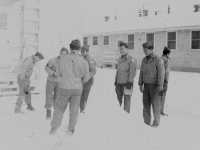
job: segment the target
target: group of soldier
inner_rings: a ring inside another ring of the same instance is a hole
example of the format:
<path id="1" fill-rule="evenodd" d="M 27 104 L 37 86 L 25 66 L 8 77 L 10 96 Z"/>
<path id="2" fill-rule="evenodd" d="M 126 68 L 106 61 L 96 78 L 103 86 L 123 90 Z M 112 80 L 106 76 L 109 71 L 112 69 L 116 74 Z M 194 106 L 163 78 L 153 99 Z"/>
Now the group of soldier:
<path id="1" fill-rule="evenodd" d="M 138 84 L 140 90 L 143 94 L 143 115 L 144 121 L 147 125 L 155 128 L 159 126 L 160 122 L 160 116 L 168 116 L 164 112 L 164 106 L 166 95 L 166 93 L 168 86 L 170 67 L 170 60 L 169 56 L 171 52 L 169 48 L 165 47 L 164 46 L 162 58 L 156 55 L 153 50 L 153 43 L 149 42 L 142 43 L 144 53 L 147 56 L 143 58 L 141 65 Z M 137 63 L 136 59 L 129 55 L 128 44 L 122 42 L 119 46 L 120 51 L 121 55 L 118 60 L 117 69 L 115 80 L 115 86 L 118 102 L 121 107 L 123 97 L 124 95 L 124 110 L 128 113 L 130 113 L 131 101 L 131 97 L 133 90 L 134 79 L 136 75 Z M 151 106 L 153 110 L 154 119 L 153 124 L 151 124 Z"/>
<path id="2" fill-rule="evenodd" d="M 70 51 L 64 47 L 60 50 L 59 56 L 50 59 L 45 67 L 45 70 L 48 74 L 46 85 L 46 101 L 44 106 L 46 109 L 46 119 L 51 119 L 51 109 L 53 106 L 54 110 L 51 125 L 50 134 L 55 134 L 57 130 L 61 125 L 62 119 L 69 102 L 69 117 L 68 134 L 71 135 L 74 133 L 79 113 L 84 113 L 89 93 L 94 82 L 94 76 L 96 73 L 96 62 L 89 54 L 89 45 L 81 46 L 80 40 L 76 39 L 70 43 Z M 164 47 L 162 58 L 153 53 L 153 46 L 151 42 L 147 42 L 142 45 L 146 56 L 142 61 L 138 84 L 143 95 L 143 111 L 144 123 L 153 127 L 158 127 L 160 122 L 160 115 L 165 116 L 164 109 L 165 98 L 168 84 L 170 67 L 170 61 L 169 57 L 170 51 L 167 47 Z M 121 55 L 118 60 L 117 69 L 115 79 L 115 89 L 120 107 L 124 96 L 124 110 L 128 113 L 130 113 L 131 103 L 131 98 L 133 91 L 134 79 L 136 75 L 137 65 L 136 59 L 130 56 L 127 43 L 122 42 L 119 46 Z M 22 114 L 21 108 L 24 99 L 27 106 L 27 110 L 33 111 L 34 109 L 31 103 L 30 78 L 32 74 L 35 63 L 45 58 L 41 53 L 37 52 L 36 54 L 25 59 L 21 67 L 17 80 L 19 87 L 19 95 L 16 102 L 16 106 L 14 112 L 17 113 Z M 152 126 L 151 124 L 151 104 L 153 109 L 154 119 Z"/>

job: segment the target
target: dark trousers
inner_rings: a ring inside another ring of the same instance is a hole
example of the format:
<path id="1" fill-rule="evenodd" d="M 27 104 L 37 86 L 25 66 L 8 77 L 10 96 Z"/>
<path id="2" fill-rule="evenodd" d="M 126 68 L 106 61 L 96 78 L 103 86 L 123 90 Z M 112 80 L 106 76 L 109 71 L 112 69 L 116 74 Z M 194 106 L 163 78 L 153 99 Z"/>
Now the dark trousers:
<path id="1" fill-rule="evenodd" d="M 68 130 L 72 131 L 73 130 L 74 130 L 76 125 L 78 116 L 80 103 L 80 99 L 82 91 L 82 89 L 63 89 L 59 87 L 58 86 L 57 97 L 57 98 L 55 102 L 55 105 L 53 117 L 51 122 L 51 126 L 57 128 L 61 126 L 62 118 L 63 120 L 63 114 L 67 108 L 69 102 L 69 108 L 70 114 Z"/>
<path id="2" fill-rule="evenodd" d="M 162 96 L 160 96 L 161 106 L 160 113 L 164 114 L 164 106 L 166 98 L 166 91 L 165 94 L 164 92 Z"/>
<path id="3" fill-rule="evenodd" d="M 160 123 L 160 104 L 161 106 L 160 100 L 160 96 L 158 95 L 159 91 L 158 87 L 157 85 L 149 84 L 144 84 L 143 97 L 143 115 L 144 121 L 145 123 L 150 125 L 151 123 L 151 105 L 153 109 L 154 119 L 153 124 L 155 125 L 159 125 Z"/>
<path id="4" fill-rule="evenodd" d="M 47 109 L 52 107 L 53 105 L 54 107 L 54 103 L 57 97 L 57 89 L 58 83 L 48 80 L 47 79 L 46 88 L 46 102 L 44 107 L 47 108 Z"/>
<path id="5" fill-rule="evenodd" d="M 117 96 L 117 98 L 119 102 L 119 103 L 121 107 L 123 96 L 124 96 L 124 110 L 128 113 L 130 113 L 131 101 L 131 96 L 129 95 L 124 95 L 124 91 L 125 84 L 116 84 L 116 88 L 115 89 Z"/>
<path id="6" fill-rule="evenodd" d="M 24 100 L 26 104 L 31 104 L 31 94 L 30 87 L 30 83 L 29 79 L 27 79 L 21 80 L 18 76 L 17 82 L 19 86 L 19 93 L 16 103 L 15 102 L 16 107 L 21 108 L 23 103 L 23 99 Z"/>
<path id="7" fill-rule="evenodd" d="M 91 78 L 90 80 L 83 85 L 83 89 L 80 102 L 80 112 L 83 112 L 85 110 L 85 106 L 86 106 L 89 94 L 90 91 L 94 81 L 94 78 Z"/>

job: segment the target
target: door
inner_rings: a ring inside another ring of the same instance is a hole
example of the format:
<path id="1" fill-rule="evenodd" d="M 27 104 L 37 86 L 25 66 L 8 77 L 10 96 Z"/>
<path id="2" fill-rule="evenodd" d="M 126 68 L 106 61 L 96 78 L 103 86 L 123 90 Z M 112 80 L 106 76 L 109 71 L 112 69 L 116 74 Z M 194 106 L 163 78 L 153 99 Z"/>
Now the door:
<path id="1" fill-rule="evenodd" d="M 8 68 L 10 64 L 10 47 L 9 49 L 10 43 L 10 9 L 8 8 L 0 8 L 0 68 Z"/>

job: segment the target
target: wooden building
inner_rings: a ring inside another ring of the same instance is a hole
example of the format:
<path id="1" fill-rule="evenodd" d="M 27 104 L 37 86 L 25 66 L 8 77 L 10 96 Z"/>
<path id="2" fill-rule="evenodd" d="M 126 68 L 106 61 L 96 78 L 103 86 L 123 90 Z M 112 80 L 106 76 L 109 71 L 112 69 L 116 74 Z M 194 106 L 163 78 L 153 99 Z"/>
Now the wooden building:
<path id="1" fill-rule="evenodd" d="M 104 67 L 108 67 L 115 68 L 116 60 L 119 55 L 119 51 L 118 46 L 119 42 L 123 41 L 128 43 L 130 53 L 133 57 L 137 59 L 138 64 L 138 68 L 140 67 L 142 58 L 145 56 L 143 52 L 142 44 L 147 41 L 150 41 L 154 43 L 154 49 L 155 53 L 161 56 L 164 46 L 170 47 L 171 51 L 171 70 L 180 71 L 200 72 L 200 12 L 196 10 L 195 12 L 179 14 L 175 15 L 173 14 L 159 15 L 150 17 L 139 17 L 131 20 L 125 18 L 111 19 L 103 23 L 97 27 L 90 30 L 85 33 L 83 39 L 83 43 L 86 45 L 90 45 L 91 53 L 98 63 L 103 65 Z"/>

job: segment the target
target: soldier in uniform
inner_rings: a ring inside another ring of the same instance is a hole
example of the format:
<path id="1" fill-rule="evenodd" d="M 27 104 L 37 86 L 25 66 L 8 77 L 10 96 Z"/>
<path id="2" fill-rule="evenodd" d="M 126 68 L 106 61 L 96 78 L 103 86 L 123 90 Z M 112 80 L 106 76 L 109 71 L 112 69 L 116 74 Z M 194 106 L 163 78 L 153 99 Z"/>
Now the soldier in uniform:
<path id="1" fill-rule="evenodd" d="M 153 53 L 153 44 L 150 42 L 145 42 L 147 43 L 143 43 L 143 49 L 146 56 L 142 61 L 141 66 L 138 84 L 140 88 L 140 91 L 143 92 L 143 113 L 144 123 L 153 127 L 158 127 L 160 123 L 160 105 L 161 105 L 159 93 L 160 92 L 163 90 L 164 74 L 164 64 L 162 59 Z M 151 126 L 151 104 L 153 109 L 154 119 L 153 123 Z"/>
<path id="2" fill-rule="evenodd" d="M 131 95 L 128 95 L 124 93 L 124 90 L 125 88 L 129 90 L 132 88 L 133 88 L 134 80 L 134 79 L 136 75 L 137 63 L 136 59 L 129 55 L 128 52 L 128 45 L 129 44 L 121 42 L 119 46 L 120 46 L 120 51 L 121 55 L 119 58 L 117 66 L 117 70 L 115 78 L 115 83 L 114 83 L 116 87 L 115 89 L 117 96 L 118 102 L 119 100 L 119 104 L 121 107 L 122 101 L 123 95 L 124 97 L 124 110 L 128 113 L 130 113 L 131 101 Z"/>
<path id="3" fill-rule="evenodd" d="M 30 82 L 30 77 L 32 74 L 34 67 L 35 63 L 43 59 L 44 59 L 44 57 L 41 53 L 37 52 L 36 54 L 29 57 L 25 59 L 23 63 L 22 64 L 21 68 L 20 73 L 17 79 L 17 82 L 19 86 L 19 94 L 16 102 L 16 106 L 14 112 L 17 113 L 24 113 L 21 110 L 22 102 L 23 104 L 23 100 L 25 97 L 25 101 L 27 105 L 27 110 L 33 111 L 34 109 L 31 103 L 31 99 Z"/>
<path id="4" fill-rule="evenodd" d="M 63 47 L 60 51 L 60 54 L 61 55 L 50 59 L 45 67 L 45 70 L 48 74 L 48 76 L 46 84 L 46 102 L 44 107 L 47 109 L 46 115 L 46 119 L 50 119 L 51 117 L 51 107 L 53 106 L 57 96 L 56 92 L 57 88 L 57 80 L 60 75 L 58 66 L 58 62 L 60 58 L 60 56 L 61 56 L 69 54 L 68 53 L 68 49 Z"/>
<path id="5" fill-rule="evenodd" d="M 165 114 L 164 111 L 164 106 L 166 98 L 166 94 L 168 87 L 169 76 L 170 70 L 170 60 L 169 56 L 171 52 L 169 48 L 165 47 L 164 46 L 163 54 L 161 58 L 162 58 L 164 62 L 165 72 L 164 82 L 163 86 L 163 90 L 161 94 L 161 110 L 160 112 L 161 116 L 168 116 L 168 114 Z"/>
<path id="6" fill-rule="evenodd" d="M 76 39 L 71 42 L 70 47 L 71 52 L 68 55 L 60 57 L 59 65 L 60 73 L 61 76 L 57 79 L 59 84 L 57 94 L 57 98 L 55 102 L 55 105 L 53 117 L 51 123 L 51 129 L 49 133 L 54 135 L 58 127 L 60 127 L 62 121 L 63 115 L 67 107 L 67 106 L 69 102 L 69 107 L 70 115 L 68 129 L 68 134 L 71 135 L 74 133 L 79 111 L 81 94 L 82 94 L 83 84 L 87 82 L 89 79 L 89 70 L 88 63 L 83 59 L 79 53 L 79 52 L 81 45 L 80 41 Z"/>
<path id="7" fill-rule="evenodd" d="M 89 66 L 89 73 L 90 77 L 89 81 L 84 84 L 83 87 L 83 91 L 81 96 L 80 107 L 80 113 L 84 112 L 82 113 L 84 113 L 86 103 L 87 103 L 89 93 L 92 86 L 94 82 L 94 76 L 96 73 L 96 63 L 94 59 L 89 55 L 89 46 L 82 46 L 81 49 L 81 53 L 83 57 L 87 62 Z"/>

